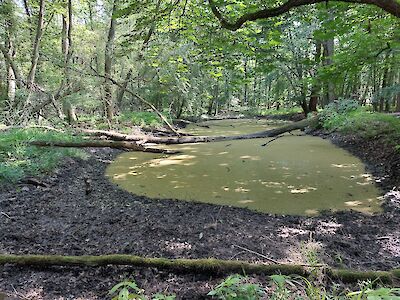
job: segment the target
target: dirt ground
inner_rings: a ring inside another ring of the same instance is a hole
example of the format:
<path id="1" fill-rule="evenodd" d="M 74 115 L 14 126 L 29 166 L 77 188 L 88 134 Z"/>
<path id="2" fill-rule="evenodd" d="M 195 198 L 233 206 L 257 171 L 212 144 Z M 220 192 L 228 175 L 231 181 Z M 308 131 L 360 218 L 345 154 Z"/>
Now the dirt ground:
<path id="1" fill-rule="evenodd" d="M 287 216 L 263 214 L 245 209 L 165 199 L 156 200 L 130 194 L 111 184 L 104 176 L 105 167 L 120 152 L 115 150 L 88 150 L 90 158 L 86 160 L 66 160 L 57 171 L 41 179 L 47 187 L 24 184 L 0 186 L 0 253 L 21 254 L 60 254 L 71 255 L 120 253 L 151 257 L 240 259 L 255 262 L 267 262 L 264 258 L 253 251 L 281 262 L 306 262 L 309 247 L 316 248 L 322 261 L 332 266 L 360 269 L 386 270 L 400 267 L 400 197 L 398 193 L 389 191 L 395 186 L 400 186 L 400 156 L 389 147 L 382 148 L 381 139 L 366 142 L 358 138 L 329 135 L 333 142 L 360 156 L 367 164 L 367 168 L 375 175 L 385 195 L 383 214 L 369 216 L 354 212 L 326 212 L 316 217 Z M 107 293 L 113 285 L 126 278 L 134 278 L 138 285 L 150 292 L 176 293 L 178 299 L 203 299 L 205 294 L 222 279 L 205 274 L 172 274 L 158 269 L 142 269 L 127 267 L 105 267 L 97 268 L 81 267 L 36 269 L 5 266 L 0 268 L 0 291 L 14 296 L 18 299 L 110 299 Z"/>

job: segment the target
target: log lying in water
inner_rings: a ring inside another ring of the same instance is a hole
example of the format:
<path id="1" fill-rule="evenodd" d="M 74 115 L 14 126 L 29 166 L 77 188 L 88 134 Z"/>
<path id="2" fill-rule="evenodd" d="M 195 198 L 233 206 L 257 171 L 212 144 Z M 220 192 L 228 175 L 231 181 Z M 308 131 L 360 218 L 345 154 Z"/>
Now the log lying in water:
<path id="1" fill-rule="evenodd" d="M 126 150 L 146 152 L 156 153 L 173 154 L 181 153 L 178 151 L 156 148 L 146 147 L 133 142 L 123 141 L 97 140 L 93 140 L 91 141 L 80 141 L 72 142 L 74 141 L 69 142 L 63 141 L 34 141 L 30 142 L 31 145 L 43 147 L 93 147 L 102 148 L 106 147 Z"/>
<path id="2" fill-rule="evenodd" d="M 138 256 L 128 255 L 122 255 L 78 256 L 44 255 L 9 255 L 0 255 L 0 265 L 11 264 L 21 266 L 37 266 L 41 267 L 56 266 L 90 266 L 95 267 L 109 265 L 126 265 L 140 267 L 148 267 L 171 270 L 172 271 L 184 271 L 189 272 L 223 274 L 233 273 L 262 274 L 268 275 L 277 274 L 308 276 L 309 274 L 306 268 L 300 265 L 282 264 L 274 264 L 270 265 L 262 264 L 256 264 L 243 261 L 211 259 L 177 259 L 155 258 L 146 258 Z M 380 282 L 390 283 L 400 279 L 400 269 L 388 271 L 359 271 L 338 269 L 324 268 L 325 272 L 332 278 L 341 280 L 344 282 L 356 282 L 359 280 L 374 280 L 379 278 Z"/>
<path id="3" fill-rule="evenodd" d="M 303 129 L 307 127 L 317 123 L 318 121 L 317 117 L 312 118 L 293 123 L 269 130 L 265 131 L 242 135 L 228 136 L 191 136 L 169 137 L 159 137 L 148 135 L 128 135 L 115 132 L 103 131 L 94 130 L 88 131 L 86 129 L 86 133 L 99 134 L 106 136 L 111 139 L 121 141 L 139 141 L 158 144 L 181 144 L 188 143 L 211 142 L 237 140 L 261 138 L 274 137 L 284 133 L 300 129 Z"/>
<path id="4" fill-rule="evenodd" d="M 196 136 L 174 137 L 146 137 L 142 141 L 159 144 L 181 144 L 188 143 L 209 142 L 228 141 L 233 140 L 254 139 L 259 138 L 274 137 L 284 133 L 300 129 L 303 129 L 307 127 L 317 123 L 318 121 L 317 117 L 312 118 L 293 123 L 269 130 L 248 134 L 243 135 L 225 136 Z"/>

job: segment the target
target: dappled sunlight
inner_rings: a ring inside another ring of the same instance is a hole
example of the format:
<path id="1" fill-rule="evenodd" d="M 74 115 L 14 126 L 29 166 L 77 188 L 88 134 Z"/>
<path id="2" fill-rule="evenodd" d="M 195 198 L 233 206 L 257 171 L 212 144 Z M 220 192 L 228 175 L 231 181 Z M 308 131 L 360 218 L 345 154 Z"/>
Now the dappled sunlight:
<path id="1" fill-rule="evenodd" d="M 238 203 L 242 204 L 246 204 L 256 202 L 253 200 L 239 200 Z"/>
<path id="2" fill-rule="evenodd" d="M 177 156 L 173 156 L 165 158 L 161 158 L 150 160 L 149 164 L 147 165 L 150 167 L 160 167 L 172 165 L 181 165 L 190 166 L 196 163 L 189 161 L 197 157 L 193 155 L 175 155 Z"/>
<path id="3" fill-rule="evenodd" d="M 354 164 L 353 164 L 331 164 L 332 167 L 339 168 L 353 168 L 358 166 Z"/>
<path id="4" fill-rule="evenodd" d="M 315 215 L 324 210 L 345 210 L 351 209 L 368 213 L 380 211 L 379 193 L 374 184 L 374 179 L 371 174 L 365 172 L 362 162 L 345 151 L 318 137 L 291 135 L 287 134 L 265 147 L 260 147 L 267 139 L 239 140 L 235 141 L 166 146 L 166 148 L 182 151 L 181 154 L 167 156 L 159 154 L 145 153 L 123 153 L 107 169 L 108 176 L 122 187 L 136 194 L 157 198 L 170 198 L 244 207 L 270 213 L 287 214 Z M 224 126 L 218 126 L 218 131 L 225 130 L 224 135 L 230 134 L 232 131 L 251 132 L 266 130 L 262 122 L 253 123 L 247 120 L 246 122 L 223 122 Z M 213 132 L 213 122 L 209 122 L 209 128 L 198 127 L 195 131 L 204 135 L 206 131 Z"/>
<path id="5" fill-rule="evenodd" d="M 294 188 L 290 187 L 291 188 L 290 193 L 295 194 L 300 194 L 307 193 L 311 191 L 315 191 L 318 189 L 314 187 L 295 188 L 293 189 Z"/>
<path id="6" fill-rule="evenodd" d="M 284 238 L 293 237 L 297 235 L 308 235 L 310 231 L 301 229 L 282 226 L 278 231 L 278 236 Z"/>
<path id="7" fill-rule="evenodd" d="M 233 191 L 240 193 L 246 193 L 250 191 L 249 189 L 246 189 L 242 187 L 239 187 L 237 188 Z"/>
<path id="8" fill-rule="evenodd" d="M 353 207 L 359 206 L 363 204 L 361 201 L 347 201 L 345 202 L 344 202 L 346 206 Z"/>

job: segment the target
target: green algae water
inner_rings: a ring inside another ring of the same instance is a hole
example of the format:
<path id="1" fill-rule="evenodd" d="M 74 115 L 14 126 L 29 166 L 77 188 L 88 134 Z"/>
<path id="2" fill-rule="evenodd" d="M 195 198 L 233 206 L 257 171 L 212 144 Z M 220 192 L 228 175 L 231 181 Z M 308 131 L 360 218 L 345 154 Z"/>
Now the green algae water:
<path id="1" fill-rule="evenodd" d="M 312 215 L 328 209 L 335 211 L 352 209 L 365 213 L 380 212 L 379 192 L 371 175 L 365 172 L 365 167 L 360 160 L 346 151 L 335 146 L 327 140 L 317 137 L 304 135 L 298 131 L 275 140 L 271 138 L 166 146 L 166 148 L 183 151 L 176 155 L 168 155 L 137 152 L 126 152 L 117 157 L 109 166 L 105 174 L 117 185 L 137 195 L 143 195 L 153 198 L 169 198 L 243 207 L 263 212 L 282 214 Z M 203 122 L 201 127 L 194 125 L 189 126 L 185 131 L 201 135 L 232 135 L 250 133 L 275 127 L 279 125 L 266 120 L 224 120 Z M 264 146 L 267 141 L 272 141 Z"/>

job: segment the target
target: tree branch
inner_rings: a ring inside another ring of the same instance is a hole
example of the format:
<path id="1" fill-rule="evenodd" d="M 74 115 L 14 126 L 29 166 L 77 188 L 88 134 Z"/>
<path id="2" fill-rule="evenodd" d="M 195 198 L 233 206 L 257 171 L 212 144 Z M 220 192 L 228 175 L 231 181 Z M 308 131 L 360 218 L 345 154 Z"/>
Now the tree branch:
<path id="1" fill-rule="evenodd" d="M 254 21 L 258 19 L 265 19 L 278 16 L 283 14 L 297 7 L 324 2 L 327 0 L 290 0 L 281 5 L 276 7 L 259 10 L 255 12 L 244 14 L 237 19 L 236 21 L 232 22 L 228 21 L 221 13 L 215 4 L 214 0 L 209 0 L 210 7 L 213 13 L 217 18 L 220 22 L 222 27 L 234 31 L 238 30 L 243 24 L 249 21 Z M 339 2 L 353 3 L 358 4 L 367 4 L 374 5 L 380 8 L 396 17 L 400 18 L 400 3 L 396 0 L 339 0 Z"/>

